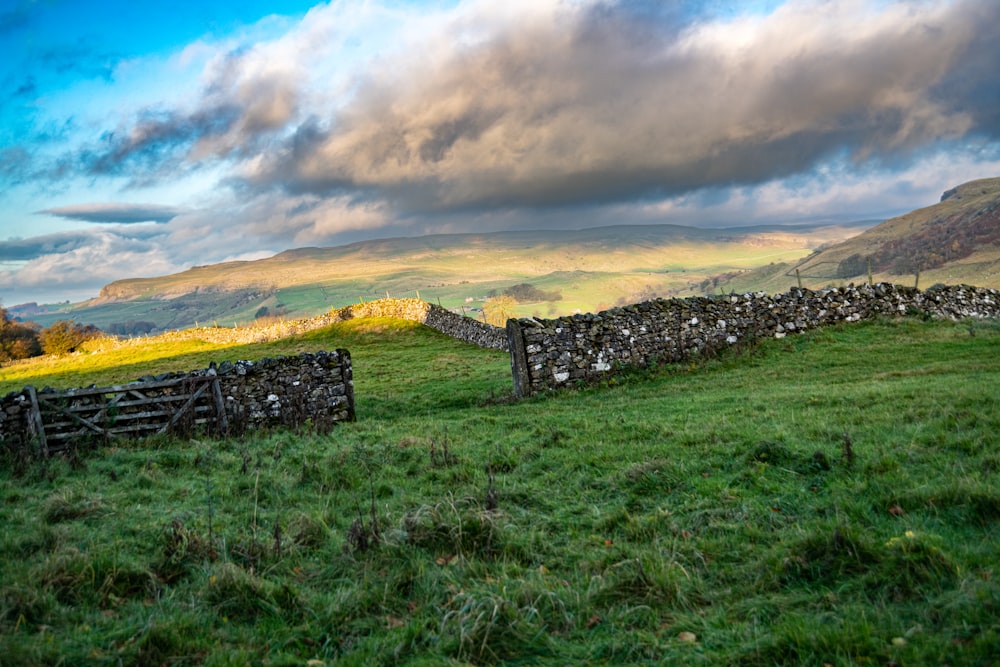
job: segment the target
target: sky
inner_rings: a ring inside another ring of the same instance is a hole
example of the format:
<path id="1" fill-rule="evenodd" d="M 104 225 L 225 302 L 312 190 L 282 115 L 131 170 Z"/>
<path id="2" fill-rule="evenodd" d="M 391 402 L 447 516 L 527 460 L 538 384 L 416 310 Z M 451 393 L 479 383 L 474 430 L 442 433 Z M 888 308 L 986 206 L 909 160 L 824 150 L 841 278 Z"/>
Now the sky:
<path id="1" fill-rule="evenodd" d="M 299 1 L 0 0 L 0 298 L 0 305 L 81 301 L 115 279 L 171 274 L 196 265 L 264 257 L 295 247 L 339 245 L 369 238 L 524 229 L 570 229 L 619 224 L 676 224 L 714 227 L 882 219 L 934 203 L 944 190 L 972 179 L 1000 176 L 1000 2 L 993 0 L 389 0 Z"/>

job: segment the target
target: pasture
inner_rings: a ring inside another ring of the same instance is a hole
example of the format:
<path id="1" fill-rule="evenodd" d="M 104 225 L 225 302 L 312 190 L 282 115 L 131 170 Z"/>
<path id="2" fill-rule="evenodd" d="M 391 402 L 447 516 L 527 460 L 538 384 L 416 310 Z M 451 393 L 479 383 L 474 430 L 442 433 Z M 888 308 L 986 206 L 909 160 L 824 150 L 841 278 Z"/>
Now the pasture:
<path id="1" fill-rule="evenodd" d="M 356 319 L 275 343 L 225 347 L 192 340 L 113 349 L 0 369 L 0 389 L 120 382 L 143 374 L 203 367 L 209 362 L 343 347 L 353 354 L 358 421 L 322 434 L 273 430 L 227 441 L 165 438 L 116 444 L 38 463 L 5 459 L 0 477 L 0 665 L 195 665 L 732 664 L 993 664 L 1000 638 L 1000 327 L 996 322 L 933 322 L 907 318 L 845 325 L 761 343 L 746 352 L 618 375 L 598 385 L 512 403 L 508 355 L 465 345 L 410 322 Z"/>

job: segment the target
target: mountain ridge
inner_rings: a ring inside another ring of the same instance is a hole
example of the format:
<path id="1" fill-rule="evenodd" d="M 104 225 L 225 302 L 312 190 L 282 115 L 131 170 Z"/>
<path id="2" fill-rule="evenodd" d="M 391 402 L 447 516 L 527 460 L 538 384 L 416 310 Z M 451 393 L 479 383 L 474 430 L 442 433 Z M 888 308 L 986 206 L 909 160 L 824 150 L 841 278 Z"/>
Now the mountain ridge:
<path id="1" fill-rule="evenodd" d="M 366 240 L 338 246 L 293 248 L 262 259 L 197 266 L 165 276 L 119 280 L 105 286 L 97 298 L 82 303 L 33 308 L 30 318 L 44 325 L 63 318 L 118 331 L 142 331 L 184 328 L 206 322 L 236 324 L 262 317 L 304 317 L 383 296 L 417 296 L 474 315 L 487 296 L 526 282 L 551 297 L 548 301 L 518 304 L 515 315 L 549 316 L 599 310 L 658 297 L 753 291 L 781 292 L 798 283 L 815 288 L 873 280 L 908 284 L 960 283 L 1000 288 L 1000 177 L 975 180 L 945 190 L 939 202 L 884 221 L 702 228 L 671 224 L 604 226 L 572 230 L 521 230 L 478 233 L 451 233 Z"/>
<path id="2" fill-rule="evenodd" d="M 938 202 L 887 220 L 853 237 L 817 250 L 801 260 L 777 266 L 762 267 L 720 282 L 723 289 L 738 291 L 752 290 L 779 291 L 789 286 L 789 279 L 801 281 L 804 286 L 815 287 L 866 280 L 871 276 L 874 281 L 919 283 L 924 285 L 966 283 L 984 287 L 1000 288 L 1000 178 L 986 178 L 970 181 L 946 190 Z"/>
<path id="3" fill-rule="evenodd" d="M 107 284 L 96 299 L 76 304 L 61 304 L 31 318 L 43 325 L 66 318 L 120 332 L 174 329 L 221 321 L 231 325 L 264 316 L 303 317 L 383 296 L 421 296 L 457 311 L 475 312 L 486 296 L 526 282 L 555 297 L 547 302 L 519 304 L 517 314 L 546 316 L 596 310 L 659 296 L 680 296 L 697 292 L 697 285 L 707 277 L 725 271 L 745 271 L 766 262 L 800 259 L 819 247 L 853 236 L 876 222 L 825 222 L 813 224 L 704 228 L 669 225 L 602 226 L 575 230 L 525 230 L 386 238 L 329 247 L 305 247 L 286 250 L 264 259 L 197 266 L 166 276 L 120 280 Z"/>
<path id="4" fill-rule="evenodd" d="M 239 280 L 238 276 L 246 271 L 259 275 L 264 270 L 280 267 L 287 262 L 330 261 L 353 254 L 375 257 L 383 266 L 404 257 L 408 263 L 425 257 L 412 254 L 419 249 L 439 254 L 468 254 L 471 250 L 499 252 L 544 247 L 596 246 L 611 252 L 620 251 L 622 245 L 658 249 L 665 245 L 688 241 L 758 245 L 787 245 L 792 238 L 798 236 L 803 246 L 818 245 L 847 234 L 854 228 L 870 225 L 872 221 L 790 225 L 760 225 L 747 227 L 699 228 L 676 225 L 638 225 L 604 226 L 574 230 L 528 230 L 479 233 L 458 233 L 376 239 L 329 247 L 304 247 L 285 250 L 267 258 L 197 266 L 171 275 L 148 278 L 132 278 L 115 281 L 103 287 L 99 296 L 91 304 L 114 300 L 123 301 L 145 298 L 169 299 L 208 289 L 243 288 L 257 284 L 281 287 L 335 276 L 326 271 L 316 274 L 297 269 L 298 276 L 281 273 L 271 274 L 272 281 Z M 571 269 L 580 268 L 574 263 Z"/>

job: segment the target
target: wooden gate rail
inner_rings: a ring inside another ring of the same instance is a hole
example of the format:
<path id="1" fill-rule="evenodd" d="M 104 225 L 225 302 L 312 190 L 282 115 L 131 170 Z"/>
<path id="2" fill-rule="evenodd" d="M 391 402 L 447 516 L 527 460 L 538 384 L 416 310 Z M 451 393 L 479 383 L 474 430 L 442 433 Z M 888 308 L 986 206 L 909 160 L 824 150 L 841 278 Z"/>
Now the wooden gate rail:
<path id="1" fill-rule="evenodd" d="M 353 377 L 350 353 L 344 349 L 255 361 L 226 362 L 188 373 L 172 373 L 125 384 L 62 390 L 38 390 L 29 386 L 0 397 L 0 466 L 18 465 L 62 451 L 75 452 L 78 447 L 168 433 L 182 437 L 194 433 L 211 437 L 230 437 L 259 426 L 327 428 L 338 422 L 355 420 Z"/>
<path id="2" fill-rule="evenodd" d="M 75 440 L 90 438 L 108 439 L 165 433 L 180 428 L 199 427 L 224 433 L 228 430 L 228 421 L 218 376 L 188 376 L 181 378 L 104 387 L 39 393 L 31 387 L 27 387 L 30 403 L 30 422 L 32 434 L 37 439 L 39 453 L 44 456 L 69 448 Z"/>

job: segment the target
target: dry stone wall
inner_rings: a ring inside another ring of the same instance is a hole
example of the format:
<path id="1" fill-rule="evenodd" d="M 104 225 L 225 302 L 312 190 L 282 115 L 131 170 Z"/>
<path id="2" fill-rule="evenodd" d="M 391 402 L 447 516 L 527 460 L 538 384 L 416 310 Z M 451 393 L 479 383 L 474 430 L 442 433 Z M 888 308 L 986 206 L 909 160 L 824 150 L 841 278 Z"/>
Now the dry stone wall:
<path id="1" fill-rule="evenodd" d="M 26 447 L 30 444 L 29 418 L 31 407 L 27 391 L 9 393 L 0 399 L 0 451 L 16 451 Z"/>
<path id="2" fill-rule="evenodd" d="M 276 424 L 298 425 L 308 420 L 318 425 L 355 419 L 352 370 L 349 352 L 343 350 L 294 357 L 225 363 L 192 373 L 148 376 L 141 381 L 179 379 L 218 374 L 224 396 L 227 420 L 231 428 Z M 486 348 L 507 350 L 506 331 L 418 299 L 384 299 L 354 305 L 310 318 L 269 323 L 263 326 L 235 327 L 205 327 L 161 334 L 156 338 L 197 339 L 221 343 L 252 343 L 276 340 L 354 318 L 388 317 L 419 322 L 454 338 Z M 32 410 L 27 390 L 0 397 L 0 449 L 27 445 L 31 438 L 28 420 Z M 103 349 L 150 343 L 146 338 L 118 340 L 107 338 L 95 342 Z"/>
<path id="3" fill-rule="evenodd" d="M 579 381 L 593 381 L 620 367 L 645 367 L 654 362 L 674 362 L 708 349 L 718 349 L 763 337 L 781 337 L 825 325 L 919 312 L 938 318 L 992 318 L 1000 316 L 1000 292 L 994 289 L 960 286 L 932 288 L 926 291 L 882 283 L 822 290 L 795 289 L 772 296 L 764 293 L 651 301 L 597 313 L 547 320 L 525 318 L 509 321 L 507 328 L 515 393 L 518 397 L 564 387 Z"/>
<path id="4" fill-rule="evenodd" d="M 201 372 L 207 374 L 216 373 L 219 378 L 230 424 L 258 427 L 264 425 L 300 426 L 309 422 L 318 427 L 326 427 L 338 422 L 356 420 L 351 356 L 347 350 L 340 349 L 332 352 L 303 353 L 295 357 L 266 358 L 256 361 L 225 362 Z"/>
<path id="5" fill-rule="evenodd" d="M 385 299 L 351 306 L 337 311 L 333 314 L 341 320 L 366 317 L 389 317 L 419 322 L 431 328 L 457 339 L 485 348 L 503 350 L 509 349 L 505 330 L 450 311 L 440 306 L 417 299 Z"/>
<path id="6" fill-rule="evenodd" d="M 256 323 L 243 327 L 199 327 L 160 334 L 156 338 L 167 337 L 174 340 L 201 339 L 209 342 L 245 344 L 274 341 L 354 318 L 375 317 L 388 317 L 419 322 L 457 339 L 490 349 L 507 350 L 507 337 L 504 329 L 492 326 L 419 299 L 399 299 L 389 298 L 349 306 L 313 317 L 291 320 L 272 321 L 265 324 Z M 102 346 L 109 348 L 131 345 L 144 345 L 148 339 L 140 338 L 116 340 L 110 338 L 91 343 L 91 347 Z"/>
<path id="7" fill-rule="evenodd" d="M 119 392 L 132 387 L 150 402 L 163 405 L 161 397 L 184 389 L 192 378 L 218 377 L 225 420 L 214 419 L 216 424 L 225 423 L 229 432 L 274 425 L 297 426 L 309 424 L 316 428 L 328 428 L 337 422 L 356 420 L 351 356 L 346 349 L 330 352 L 305 353 L 292 357 L 267 358 L 256 361 L 226 362 L 188 373 L 171 373 L 141 378 L 134 383 L 107 388 Z M 30 451 L 40 413 L 34 410 L 30 397 L 30 389 L 0 397 L 0 451 Z M 131 407 L 118 409 L 117 419 L 122 420 L 121 410 L 150 411 L 150 404 L 131 400 Z M 47 388 L 37 392 L 41 398 L 60 393 Z M 88 392 L 87 400 L 102 401 L 101 393 Z M 159 417 L 165 424 L 171 415 Z"/>

